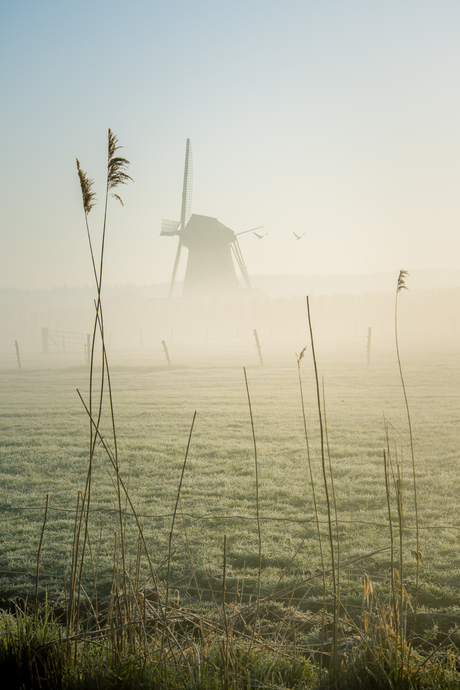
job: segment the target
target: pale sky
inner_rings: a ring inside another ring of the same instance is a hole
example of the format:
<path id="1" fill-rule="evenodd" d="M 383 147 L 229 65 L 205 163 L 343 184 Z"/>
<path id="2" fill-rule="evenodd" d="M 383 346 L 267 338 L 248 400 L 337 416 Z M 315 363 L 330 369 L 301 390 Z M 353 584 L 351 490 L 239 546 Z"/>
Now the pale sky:
<path id="1" fill-rule="evenodd" d="M 126 207 L 110 204 L 105 279 L 110 285 L 162 283 L 170 278 L 177 240 L 159 236 L 162 218 L 179 219 L 186 137 L 191 138 L 194 166 L 193 212 L 215 217 L 236 232 L 261 225 L 269 235 L 260 241 L 249 232 L 239 241 L 250 274 L 346 274 L 433 268 L 460 268 L 460 3 L 456 0 L 276 0 L 189 1 L 181 0 L 120 1 L 6 0 L 0 4 L 1 106 L 0 287 L 45 288 L 91 284 L 92 276 L 74 157 L 94 180 L 99 203 L 89 215 L 95 239 L 99 238 L 105 175 L 107 127 L 113 128 L 123 146 L 135 183 L 120 190 Z M 297 242 L 292 231 L 306 235 Z"/>

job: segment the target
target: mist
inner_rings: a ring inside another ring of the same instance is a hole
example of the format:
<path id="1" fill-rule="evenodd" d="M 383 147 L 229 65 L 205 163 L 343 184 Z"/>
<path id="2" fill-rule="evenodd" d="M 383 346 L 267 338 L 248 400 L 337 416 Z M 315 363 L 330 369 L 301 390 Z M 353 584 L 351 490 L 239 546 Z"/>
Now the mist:
<path id="1" fill-rule="evenodd" d="M 306 295 L 310 298 L 315 335 L 330 344 L 346 338 L 364 348 L 371 327 L 374 347 L 380 338 L 386 342 L 394 334 L 394 302 L 397 273 L 365 276 L 252 276 L 253 291 L 242 289 L 233 297 L 190 300 L 179 296 L 168 299 L 169 283 L 135 286 L 102 287 L 107 347 L 122 361 L 124 352 L 130 361 L 150 361 L 152 366 L 165 364 L 162 342 L 166 342 L 172 351 L 181 350 L 180 362 L 189 361 L 187 350 L 199 344 L 210 361 L 223 344 L 242 348 L 245 343 L 251 353 L 254 348 L 254 329 L 265 348 L 286 349 L 286 354 L 301 349 L 308 338 L 306 311 Z M 3 363 L 15 366 L 14 344 L 17 340 L 24 355 L 43 358 L 42 332 L 45 328 L 54 333 L 46 360 L 60 366 L 77 356 L 67 339 L 77 335 L 82 338 L 82 348 L 93 328 L 95 289 L 86 287 L 48 290 L 0 290 L 0 345 Z M 411 274 L 408 279 L 409 290 L 402 296 L 400 307 L 400 333 L 416 340 L 422 338 L 434 343 L 460 333 L 460 272 L 422 272 Z M 177 283 L 176 290 L 180 294 L 183 284 Z M 81 349 L 81 365 L 85 360 Z"/>
<path id="2" fill-rule="evenodd" d="M 4 107 L 0 116 L 5 137 L 2 150 L 0 225 L 2 232 L 0 283 L 1 288 L 38 289 L 92 284 L 75 160 L 76 156 L 94 183 L 98 200 L 103 199 L 107 127 L 119 136 L 134 182 L 123 190 L 124 207 L 110 208 L 105 281 L 109 285 L 166 283 L 170 278 L 176 250 L 176 242 L 160 236 L 162 218 L 180 220 L 185 141 L 190 138 L 193 150 L 193 212 L 213 217 L 237 233 L 263 225 L 261 241 L 251 234 L 241 236 L 241 249 L 250 275 L 351 275 L 422 270 L 460 269 L 459 201 L 459 93 L 451 86 L 459 81 L 458 5 L 452 2 L 369 5 L 356 0 L 345 5 L 288 2 L 222 5 L 136 2 L 135 7 L 118 4 L 108 23 L 103 1 L 96 12 L 88 2 L 63 8 L 52 1 L 42 7 L 11 5 L 2 13 L 0 50 L 8 67 L 3 76 Z M 104 207 L 100 202 L 91 213 L 96 244 Z M 114 36 L 124 50 L 115 70 L 111 60 Z M 88 69 L 82 69 L 81 55 L 85 53 Z"/>
<path id="3" fill-rule="evenodd" d="M 145 2 L 47 2 L 3 3 L 0 27 L 2 164 L 0 168 L 0 349 L 1 485 L 0 613 L 6 633 L 3 658 L 18 681 L 44 687 L 46 668 L 77 684 L 103 681 L 207 686 L 315 687 L 329 683 L 350 687 L 375 683 L 459 683 L 458 613 L 460 605 L 458 427 L 460 320 L 460 90 L 460 3 L 329 1 Z"/>

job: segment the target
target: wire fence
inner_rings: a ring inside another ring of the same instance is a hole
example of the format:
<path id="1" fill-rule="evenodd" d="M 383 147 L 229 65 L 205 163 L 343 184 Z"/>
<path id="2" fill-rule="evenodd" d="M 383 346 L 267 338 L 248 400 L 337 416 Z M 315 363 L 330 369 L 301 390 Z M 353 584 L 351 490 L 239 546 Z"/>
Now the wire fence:
<path id="1" fill-rule="evenodd" d="M 220 521 L 224 522 L 232 520 L 254 523 L 258 520 L 257 515 L 229 514 L 221 514 L 217 512 L 210 512 L 199 515 L 181 511 L 180 516 L 186 518 L 193 522 Z M 43 506 L 32 507 L 18 506 L 0 506 L 0 520 L 5 520 L 12 513 L 20 513 L 26 516 L 35 517 L 42 523 L 44 509 Z M 261 522 L 291 523 L 296 525 L 317 524 L 316 518 L 295 518 L 275 516 L 265 516 L 261 514 L 259 518 Z M 342 525 L 372 526 L 388 530 L 388 521 L 377 521 L 337 517 L 337 524 Z M 136 514 L 139 519 L 153 521 L 162 521 L 174 518 L 174 512 L 169 513 L 157 514 L 140 512 Z M 419 530 L 428 531 L 447 530 L 460 531 L 460 524 L 437 524 L 435 525 L 419 525 Z M 91 514 L 105 514 L 118 518 L 120 513 L 116 508 L 96 507 L 91 508 Z M 75 508 L 55 507 L 49 506 L 48 510 L 49 516 L 53 513 L 75 517 Z M 404 531 L 415 532 L 416 527 L 405 523 Z M 135 519 L 132 513 L 123 511 L 123 519 Z M 319 524 L 327 526 L 328 522 L 327 518 L 318 519 Z M 397 523 L 396 517 L 393 523 Z"/>
<path id="2" fill-rule="evenodd" d="M 221 335 L 208 331 L 189 337 L 182 333 L 171 331 L 158 338 L 146 338 L 141 331 L 137 343 L 125 344 L 110 333 L 106 335 L 105 346 L 111 363 L 119 363 L 125 358 L 127 363 L 135 361 L 141 365 L 155 366 L 174 366 L 186 362 L 233 357 L 237 359 L 245 358 L 261 364 L 268 363 L 284 350 L 290 353 L 301 350 L 310 341 L 306 326 L 283 333 L 275 333 L 269 329 L 236 330 L 232 335 Z M 0 349 L 0 370 L 36 368 L 48 368 L 57 365 L 71 366 L 88 364 L 91 350 L 91 335 L 53 330 L 42 328 L 42 346 L 25 346 L 14 340 L 9 348 Z M 365 362 L 372 363 L 375 354 L 393 347 L 395 335 L 367 330 L 358 333 L 340 335 L 325 333 L 315 334 L 315 341 L 323 351 L 342 355 L 346 351 L 353 352 Z M 422 331 L 400 336 L 401 341 L 405 339 L 418 349 L 435 347 L 440 351 L 460 348 L 460 332 L 444 331 Z"/>

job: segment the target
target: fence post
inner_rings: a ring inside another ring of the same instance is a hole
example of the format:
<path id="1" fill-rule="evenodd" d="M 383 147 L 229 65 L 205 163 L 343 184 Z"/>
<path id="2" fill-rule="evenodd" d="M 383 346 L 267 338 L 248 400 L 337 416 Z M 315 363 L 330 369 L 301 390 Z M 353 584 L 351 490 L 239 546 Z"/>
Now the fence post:
<path id="1" fill-rule="evenodd" d="M 18 368 L 21 369 L 21 365 L 19 349 L 17 340 L 15 340 L 15 346 Z"/>
<path id="2" fill-rule="evenodd" d="M 44 354 L 48 354 L 48 328 L 44 327 L 42 329 L 42 353 Z"/>
<path id="3" fill-rule="evenodd" d="M 257 331 L 258 330 L 254 329 L 254 335 L 258 352 L 259 357 L 261 365 L 263 365 L 264 364 L 262 356 L 261 349 L 258 336 Z"/>
<path id="4" fill-rule="evenodd" d="M 164 340 L 162 342 L 163 347 L 166 357 L 167 361 L 169 366 L 171 366 L 171 363 L 169 355 L 167 346 Z"/>
<path id="5" fill-rule="evenodd" d="M 368 331 L 367 348 L 367 363 L 369 366 L 370 362 L 371 342 L 371 331 L 372 331 L 371 327 L 368 327 Z"/>

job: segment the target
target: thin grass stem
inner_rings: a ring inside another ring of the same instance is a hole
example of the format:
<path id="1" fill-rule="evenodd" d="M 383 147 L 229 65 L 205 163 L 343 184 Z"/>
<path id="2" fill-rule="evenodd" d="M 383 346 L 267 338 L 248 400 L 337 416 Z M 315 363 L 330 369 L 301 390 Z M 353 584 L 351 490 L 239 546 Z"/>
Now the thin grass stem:
<path id="1" fill-rule="evenodd" d="M 327 477 L 325 454 L 325 444 L 323 423 L 321 405 L 320 389 L 317 364 L 315 353 L 313 333 L 309 301 L 308 295 L 306 299 L 311 344 L 315 375 L 317 396 L 317 403 L 320 429 L 321 449 L 321 457 L 324 483 L 327 507 L 329 535 L 331 553 L 334 605 L 333 651 L 332 656 L 333 666 L 336 667 L 338 656 L 337 657 L 338 644 L 337 636 L 338 614 L 337 606 L 338 608 L 337 588 L 335 564 L 335 557 L 333 537 L 331 506 Z"/>
<path id="2" fill-rule="evenodd" d="M 35 604 L 35 609 L 37 609 L 38 601 L 39 574 L 40 564 L 40 559 L 43 539 L 47 518 L 48 513 L 49 493 L 46 496 L 45 510 L 44 517 L 38 549 L 37 556 L 36 582 L 35 593 L 35 598 L 34 596 Z"/>
<path id="3" fill-rule="evenodd" d="M 414 608 L 414 623 L 409 648 L 409 652 L 411 648 L 416 625 L 418 606 L 419 574 L 419 565 L 421 556 L 420 551 L 418 505 L 414 444 L 411 417 L 400 355 L 398 332 L 398 295 L 403 290 L 408 289 L 405 283 L 405 278 L 409 275 L 407 271 L 401 270 L 398 279 L 395 300 L 395 337 L 398 365 L 405 403 L 409 432 L 412 464 L 413 484 L 416 534 L 416 586 Z"/>
<path id="4" fill-rule="evenodd" d="M 246 367 L 243 367 L 248 401 L 254 450 L 255 474 L 256 509 L 256 513 L 258 536 L 258 578 L 257 601 L 257 611 L 260 603 L 261 583 L 262 555 L 262 542 L 259 507 L 259 491 L 258 468 L 258 461 L 257 448 L 254 424 L 251 401 L 246 371 Z"/>

